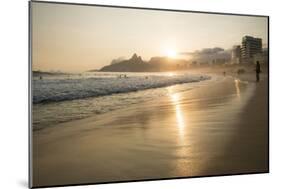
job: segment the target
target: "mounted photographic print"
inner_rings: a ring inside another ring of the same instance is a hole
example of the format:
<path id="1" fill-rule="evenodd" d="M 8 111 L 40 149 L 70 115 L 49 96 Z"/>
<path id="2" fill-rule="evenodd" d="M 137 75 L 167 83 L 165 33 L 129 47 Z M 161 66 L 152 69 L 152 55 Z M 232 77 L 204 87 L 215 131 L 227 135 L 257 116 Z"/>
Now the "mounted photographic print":
<path id="1" fill-rule="evenodd" d="M 269 16 L 172 10 L 66 3 L 31 1 L 29 5 L 29 25 L 30 113 L 29 137 L 30 149 L 30 187 L 42 187 L 72 185 L 155 180 L 269 172 L 269 42 Z"/>

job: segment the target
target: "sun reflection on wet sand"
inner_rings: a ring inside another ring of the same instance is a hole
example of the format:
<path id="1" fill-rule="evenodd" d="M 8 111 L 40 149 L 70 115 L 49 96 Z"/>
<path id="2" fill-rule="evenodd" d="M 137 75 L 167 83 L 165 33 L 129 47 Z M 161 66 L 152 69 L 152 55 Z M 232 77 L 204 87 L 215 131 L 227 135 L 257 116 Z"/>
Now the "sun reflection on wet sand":
<path id="1" fill-rule="evenodd" d="M 181 142 L 182 143 L 184 143 L 185 131 L 186 124 L 186 120 L 183 114 L 180 103 L 180 94 L 178 93 L 173 93 L 173 87 L 169 87 L 168 89 L 169 91 L 170 97 L 171 95 L 171 100 L 175 108 L 176 118 L 177 125 L 178 127 L 178 131 Z"/>
<path id="2" fill-rule="evenodd" d="M 187 171 L 188 173 L 190 171 L 186 169 L 190 167 L 189 162 L 188 158 L 187 158 L 190 154 L 190 145 L 186 137 L 188 133 L 187 132 L 187 125 L 188 127 L 187 120 L 186 111 L 183 111 L 183 108 L 181 104 L 181 94 L 179 93 L 174 93 L 174 87 L 169 87 L 168 89 L 172 104 L 174 106 L 175 114 L 175 122 L 177 126 L 177 135 L 176 144 L 177 146 L 175 152 L 176 157 L 177 157 L 174 165 L 174 169 L 172 173 L 172 174 L 179 175 L 187 175 Z"/>
<path id="3" fill-rule="evenodd" d="M 235 82 L 236 92 L 238 98 L 240 99 L 240 80 L 236 79 L 233 81 Z"/>
<path id="4" fill-rule="evenodd" d="M 174 94 L 172 95 L 171 96 L 172 100 L 175 106 L 176 118 L 178 127 L 179 135 L 182 138 L 180 139 L 184 139 L 184 133 L 186 125 L 186 120 L 184 118 L 183 113 L 179 104 L 179 94 Z"/>

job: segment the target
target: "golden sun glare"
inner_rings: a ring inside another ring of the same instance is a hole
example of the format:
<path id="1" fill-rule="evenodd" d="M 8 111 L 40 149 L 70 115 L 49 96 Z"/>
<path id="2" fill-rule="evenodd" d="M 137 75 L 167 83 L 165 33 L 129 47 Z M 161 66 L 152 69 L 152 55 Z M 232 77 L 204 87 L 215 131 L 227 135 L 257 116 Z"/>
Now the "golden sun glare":
<path id="1" fill-rule="evenodd" d="M 175 50 L 171 49 L 169 49 L 168 51 L 167 49 L 166 55 L 170 58 L 175 58 L 177 56 L 177 52 Z"/>

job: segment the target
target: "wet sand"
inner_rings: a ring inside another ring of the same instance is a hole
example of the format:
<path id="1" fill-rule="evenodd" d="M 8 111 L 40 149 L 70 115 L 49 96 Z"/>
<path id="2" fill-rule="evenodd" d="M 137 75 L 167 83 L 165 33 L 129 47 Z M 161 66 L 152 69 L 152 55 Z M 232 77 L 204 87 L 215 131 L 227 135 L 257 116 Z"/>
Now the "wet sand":
<path id="1" fill-rule="evenodd" d="M 174 93 L 174 89 L 180 85 L 169 87 L 169 94 L 154 101 L 136 105 L 120 110 L 110 112 L 97 116 L 81 120 L 60 124 L 50 128 L 34 132 L 33 137 L 33 185 L 38 186 L 104 182 L 182 177 L 259 172 L 268 172 L 268 123 L 267 78 L 263 76 L 260 83 L 254 82 L 252 75 L 241 80 L 229 76 L 217 81 L 209 81 L 189 91 Z"/>

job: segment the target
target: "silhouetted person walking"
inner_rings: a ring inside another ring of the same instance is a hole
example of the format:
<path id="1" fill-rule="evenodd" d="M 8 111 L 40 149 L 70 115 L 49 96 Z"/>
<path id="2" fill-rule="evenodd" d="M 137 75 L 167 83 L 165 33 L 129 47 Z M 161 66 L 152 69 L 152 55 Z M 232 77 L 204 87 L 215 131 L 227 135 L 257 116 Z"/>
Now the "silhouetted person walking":
<path id="1" fill-rule="evenodd" d="M 261 72 L 260 68 L 260 64 L 258 60 L 256 63 L 256 80 L 258 83 L 260 79 L 259 76 L 260 72 Z"/>

